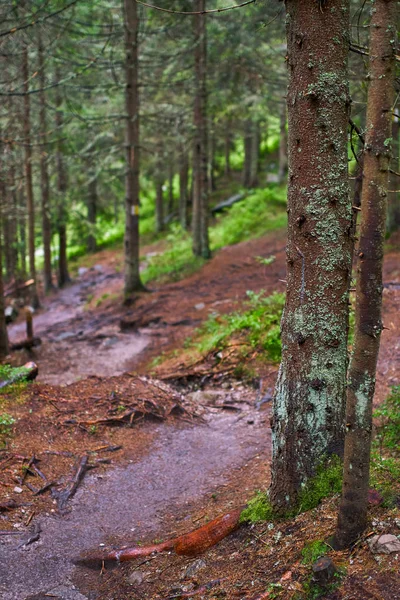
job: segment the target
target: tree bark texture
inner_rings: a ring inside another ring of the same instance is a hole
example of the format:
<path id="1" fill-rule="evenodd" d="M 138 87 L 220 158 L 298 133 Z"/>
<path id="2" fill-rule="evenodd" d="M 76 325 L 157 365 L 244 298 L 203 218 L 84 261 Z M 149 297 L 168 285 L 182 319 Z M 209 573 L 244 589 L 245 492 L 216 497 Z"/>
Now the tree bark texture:
<path id="1" fill-rule="evenodd" d="M 58 275 L 58 284 L 60 288 L 64 287 L 70 280 L 68 269 L 67 252 L 67 216 L 65 207 L 66 203 L 67 183 L 67 174 L 65 166 L 61 139 L 62 135 L 63 119 L 61 108 L 62 104 L 62 98 L 58 92 L 56 99 L 57 110 L 56 113 L 56 123 L 59 140 L 57 144 L 56 158 L 57 178 L 57 196 L 58 220 L 57 225 L 59 240 Z M 62 77 L 57 69 L 55 78 L 59 81 Z"/>
<path id="2" fill-rule="evenodd" d="M 179 182 L 179 218 L 182 229 L 186 230 L 188 223 L 188 193 L 189 171 L 189 160 L 188 153 L 182 150 L 180 157 Z"/>
<path id="3" fill-rule="evenodd" d="M 163 187 L 164 182 L 162 178 L 158 173 L 156 180 L 156 207 L 155 205 L 156 211 L 156 232 L 159 233 L 164 230 L 164 206 Z"/>
<path id="4" fill-rule="evenodd" d="M 279 156 L 278 179 L 279 183 L 284 183 L 287 177 L 288 161 L 288 140 L 286 127 L 287 117 L 287 111 L 286 106 L 287 105 L 283 104 L 281 109 L 280 118 L 280 135 L 279 152 Z"/>
<path id="5" fill-rule="evenodd" d="M 89 228 L 89 232 L 87 240 L 87 248 L 88 252 L 93 253 L 97 250 L 96 237 L 96 227 L 97 207 L 98 203 L 97 184 L 97 177 L 93 173 L 88 184 L 87 209 L 87 215 Z"/>
<path id="6" fill-rule="evenodd" d="M 124 0 L 125 38 L 125 64 L 126 80 L 125 101 L 127 118 L 126 125 L 126 158 L 125 199 L 126 213 L 124 246 L 125 262 L 125 277 L 124 294 L 127 299 L 133 292 L 143 290 L 143 286 L 140 279 L 139 226 L 139 118 L 138 57 L 138 36 L 139 24 L 137 3 L 130 0 Z"/>
<path id="7" fill-rule="evenodd" d="M 33 190 L 32 171 L 31 125 L 30 120 L 30 106 L 29 85 L 29 73 L 28 48 L 25 46 L 22 53 L 22 74 L 24 85 L 24 134 L 25 156 L 25 178 L 27 205 L 28 221 L 28 239 L 29 269 L 31 278 L 35 280 L 31 288 L 31 301 L 33 308 L 39 307 L 39 300 L 37 290 L 36 270 L 35 259 L 35 216 Z"/>
<path id="8" fill-rule="evenodd" d="M 250 187 L 257 187 L 259 184 L 258 172 L 259 168 L 260 148 L 260 144 L 261 140 L 260 135 L 260 125 L 259 121 L 253 121 L 252 126 L 252 136 L 250 158 L 251 163 L 250 166 Z"/>
<path id="9" fill-rule="evenodd" d="M 5 307 L 4 296 L 3 275 L 2 244 L 2 240 L 0 236 L 0 360 L 2 360 L 7 356 L 9 348 L 8 345 L 8 336 L 5 317 Z"/>
<path id="10" fill-rule="evenodd" d="M 244 125 L 244 139 L 243 137 L 244 145 L 244 153 L 243 176 L 243 185 L 247 188 L 251 187 L 251 176 L 252 154 L 252 134 L 253 124 L 251 120 L 247 120 Z"/>
<path id="11" fill-rule="evenodd" d="M 193 237 L 193 252 L 195 256 L 210 257 L 208 230 L 208 153 L 207 116 L 207 83 L 206 79 L 207 59 L 206 18 L 205 14 L 196 14 L 194 18 L 195 58 L 195 86 L 194 117 L 195 139 L 193 158 L 193 175 L 194 179 L 193 194 L 192 229 Z M 206 10 L 206 0 L 196 0 L 194 10 L 200 13 Z"/>
<path id="12" fill-rule="evenodd" d="M 231 174 L 230 155 L 232 147 L 231 124 L 228 120 L 227 124 L 224 143 L 225 161 L 224 172 L 227 177 L 230 177 Z"/>
<path id="13" fill-rule="evenodd" d="M 44 268 L 43 272 L 44 290 L 47 294 L 53 287 L 52 279 L 51 256 L 51 233 L 50 210 L 50 193 L 49 182 L 48 165 L 47 161 L 48 157 L 47 150 L 47 136 L 46 99 L 44 90 L 46 83 L 44 62 L 42 38 L 39 27 L 38 35 L 39 80 L 41 89 L 40 96 L 40 111 L 39 115 L 41 136 L 40 137 L 41 146 L 39 146 L 40 152 L 41 199 L 42 225 L 42 234 L 44 254 Z"/>
<path id="14" fill-rule="evenodd" d="M 276 510 L 283 512 L 295 504 L 301 487 L 313 476 L 324 455 L 343 452 L 347 353 L 348 307 L 353 241 L 351 232 L 352 216 L 347 167 L 347 130 L 349 102 L 347 56 L 349 39 L 349 0 L 330 0 L 322 11 L 320 3 L 313 0 L 286 0 L 286 9 L 289 78 L 287 96 L 289 131 L 288 231 L 287 260 L 287 297 L 281 325 L 282 335 L 282 359 L 275 391 L 272 425 L 273 445 L 272 478 L 270 498 Z"/>
<path id="15" fill-rule="evenodd" d="M 361 202 L 361 220 L 357 261 L 356 318 L 354 346 L 348 376 L 343 490 L 339 511 L 335 543 L 336 547 L 345 547 L 351 544 L 365 528 L 367 519 L 367 502 L 372 424 L 372 403 L 374 394 L 376 370 L 382 327 L 381 313 L 382 301 L 382 271 L 387 203 L 387 190 L 391 154 L 389 141 L 392 129 L 392 108 L 394 97 L 395 60 L 396 48 L 396 2 L 389 0 L 375 0 L 373 7 L 370 28 L 370 80 L 367 102 L 367 120 L 364 153 L 364 178 Z"/>

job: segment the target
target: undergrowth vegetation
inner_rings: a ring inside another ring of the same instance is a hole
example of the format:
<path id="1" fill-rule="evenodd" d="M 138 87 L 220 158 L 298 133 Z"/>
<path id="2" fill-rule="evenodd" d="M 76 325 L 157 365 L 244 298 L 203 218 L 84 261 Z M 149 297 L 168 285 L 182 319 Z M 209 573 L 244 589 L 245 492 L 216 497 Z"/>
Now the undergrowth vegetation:
<path id="1" fill-rule="evenodd" d="M 267 297 L 263 291 L 257 294 L 249 290 L 247 293 L 248 299 L 245 304 L 246 310 L 224 315 L 215 314 L 210 316 L 200 329 L 193 344 L 201 353 L 206 354 L 212 351 L 222 351 L 234 337 L 241 336 L 238 345 L 242 345 L 246 352 L 246 346 L 259 348 L 267 359 L 276 362 L 280 360 L 281 355 L 280 322 L 285 300 L 285 295 L 277 292 Z"/>
<path id="2" fill-rule="evenodd" d="M 225 246 L 235 244 L 250 238 L 256 238 L 270 231 L 282 228 L 286 223 L 286 188 L 274 185 L 266 189 L 257 189 L 248 193 L 246 198 L 231 207 L 228 213 L 221 216 L 210 226 L 209 232 L 211 249 L 217 250 Z M 168 248 L 161 254 L 152 257 L 142 275 L 144 283 L 155 280 L 159 281 L 176 280 L 188 275 L 196 270 L 204 263 L 203 259 L 193 256 L 191 235 L 177 224 L 172 224 L 166 239 Z"/>

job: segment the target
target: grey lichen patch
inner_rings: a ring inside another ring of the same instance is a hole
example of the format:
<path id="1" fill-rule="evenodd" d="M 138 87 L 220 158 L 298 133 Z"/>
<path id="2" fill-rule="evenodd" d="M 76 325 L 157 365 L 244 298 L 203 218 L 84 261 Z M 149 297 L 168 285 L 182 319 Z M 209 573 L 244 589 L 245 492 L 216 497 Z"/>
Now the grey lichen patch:
<path id="1" fill-rule="evenodd" d="M 316 82 L 308 85 L 306 95 L 312 98 L 320 99 L 329 104 L 348 102 L 348 90 L 346 82 L 340 74 L 336 72 L 327 72 L 321 72 L 318 77 Z"/>
<path id="2" fill-rule="evenodd" d="M 375 386 L 375 379 L 371 377 L 368 373 L 365 373 L 363 379 L 359 384 L 355 392 L 356 401 L 355 410 L 356 421 L 355 426 L 362 428 L 368 428 L 370 425 L 370 415 Z"/>

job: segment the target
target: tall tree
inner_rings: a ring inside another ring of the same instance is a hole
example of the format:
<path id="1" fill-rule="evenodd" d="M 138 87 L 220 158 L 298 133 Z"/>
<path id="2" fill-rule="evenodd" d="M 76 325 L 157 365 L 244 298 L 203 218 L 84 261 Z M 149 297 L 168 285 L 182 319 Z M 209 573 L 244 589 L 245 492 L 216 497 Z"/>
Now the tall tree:
<path id="1" fill-rule="evenodd" d="M 207 53 L 206 20 L 204 13 L 206 9 L 206 0 L 196 0 L 194 4 L 197 13 L 194 17 L 194 36 L 195 84 L 194 117 L 195 141 L 193 155 L 193 208 L 192 219 L 193 251 L 194 255 L 209 259 L 210 253 L 208 231 L 208 155 L 207 106 Z"/>
<path id="2" fill-rule="evenodd" d="M 33 191 L 32 168 L 31 122 L 31 117 L 29 87 L 29 69 L 28 46 L 25 44 L 22 53 L 22 71 L 24 95 L 24 116 L 23 120 L 24 124 L 25 163 L 25 179 L 28 217 L 28 239 L 29 267 L 30 275 L 34 282 L 31 288 L 31 301 L 33 308 L 39 307 L 39 301 L 37 289 L 35 253 L 35 212 Z"/>
<path id="3" fill-rule="evenodd" d="M 0 360 L 2 360 L 7 356 L 9 348 L 8 347 L 8 336 L 6 324 L 5 313 L 4 290 L 3 279 L 3 275 L 2 244 L 3 246 L 2 240 L 0 235 Z M 0 210 L 0 218 L 1 216 L 1 208 Z"/>
<path id="4" fill-rule="evenodd" d="M 50 211 L 50 193 L 48 167 L 47 128 L 45 87 L 46 83 L 44 57 L 44 50 L 40 26 L 38 29 L 38 48 L 40 92 L 40 112 L 39 116 L 40 124 L 40 151 L 41 201 L 42 223 L 42 233 L 44 256 L 44 267 L 43 272 L 44 290 L 47 294 L 53 287 L 52 279 L 51 256 L 51 234 Z"/>
<path id="5" fill-rule="evenodd" d="M 381 311 L 382 303 L 382 271 L 387 203 L 387 193 L 391 151 L 389 142 L 392 132 L 392 108 L 394 96 L 396 41 L 396 14 L 399 3 L 389 0 L 374 0 L 370 27 L 370 80 L 367 104 L 367 121 L 364 156 L 364 179 L 361 198 L 361 223 L 357 256 L 356 313 L 354 346 L 348 376 L 343 490 L 340 506 L 335 541 L 336 547 L 345 547 L 351 544 L 365 528 L 367 515 L 367 502 L 372 424 L 372 404 L 374 395 L 376 370 L 381 334 L 383 328 Z"/>
<path id="6" fill-rule="evenodd" d="M 59 242 L 58 263 L 58 284 L 60 288 L 64 287 L 70 280 L 68 269 L 67 250 L 67 212 L 66 208 L 67 202 L 66 196 L 67 192 L 67 173 L 64 160 L 62 139 L 63 127 L 62 96 L 58 87 L 57 89 L 56 104 L 57 108 L 56 113 L 56 123 L 58 139 L 57 141 L 56 158 L 57 184 L 57 225 Z M 59 68 L 57 66 L 56 71 L 56 77 L 59 82 L 61 77 Z"/>
<path id="7" fill-rule="evenodd" d="M 349 114 L 349 103 L 347 61 L 349 37 L 349 0 L 330 0 L 328 8 L 313 0 L 286 0 L 288 88 L 287 97 L 289 132 L 288 232 L 287 259 L 287 296 L 282 321 L 282 360 L 275 392 L 272 424 L 273 442 L 272 477 L 270 499 L 276 509 L 281 512 L 294 505 L 302 485 L 312 476 L 323 455 L 343 452 L 347 351 L 348 296 L 351 269 L 352 247 L 351 230 L 352 210 L 349 195 L 347 164 L 347 126 Z"/>
<path id="8" fill-rule="evenodd" d="M 133 292 L 143 290 L 143 285 L 140 279 L 139 224 L 139 97 L 138 74 L 139 63 L 138 56 L 138 43 L 139 21 L 137 3 L 131 0 L 124 0 L 125 53 L 126 88 L 125 93 L 126 115 L 126 197 L 125 248 L 125 281 L 124 294 L 127 299 Z"/>

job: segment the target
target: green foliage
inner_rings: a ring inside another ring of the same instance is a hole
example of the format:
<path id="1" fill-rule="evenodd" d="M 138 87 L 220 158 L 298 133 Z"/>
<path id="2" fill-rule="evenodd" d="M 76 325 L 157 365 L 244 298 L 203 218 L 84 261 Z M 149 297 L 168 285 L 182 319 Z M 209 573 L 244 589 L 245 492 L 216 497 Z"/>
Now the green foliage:
<path id="1" fill-rule="evenodd" d="M 295 514 L 307 511 L 318 506 L 322 499 L 332 496 L 341 492 L 342 487 L 343 469 L 343 465 L 341 459 L 337 456 L 333 455 L 326 460 L 323 460 L 317 469 L 315 476 L 309 480 L 299 494 L 298 499 L 298 508 L 290 514 Z"/>
<path id="2" fill-rule="evenodd" d="M 304 547 L 301 552 L 302 558 L 302 563 L 307 565 L 311 565 L 317 560 L 329 552 L 330 548 L 325 542 L 319 540 L 315 540 L 307 543 Z"/>
<path id="3" fill-rule="evenodd" d="M 377 419 L 375 443 L 379 445 L 380 448 L 385 448 L 396 453 L 398 455 L 400 452 L 400 386 L 394 386 L 389 396 L 374 413 L 374 418 Z"/>
<path id="4" fill-rule="evenodd" d="M 225 246 L 237 243 L 246 239 L 260 236 L 269 231 L 281 228 L 286 224 L 286 189 L 277 186 L 273 186 L 266 189 L 258 189 L 248 195 L 246 199 L 232 206 L 230 210 L 219 218 L 215 225 L 210 226 L 210 240 L 212 250 L 216 250 Z M 177 280 L 194 272 L 204 264 L 204 259 L 192 255 L 192 242 L 190 234 L 182 229 L 179 224 L 173 223 L 166 237 L 167 248 L 163 253 L 151 258 L 148 265 L 141 275 L 144 283 L 155 280 L 160 281 Z"/>
<path id="5" fill-rule="evenodd" d="M 280 229 L 286 225 L 286 188 L 273 185 L 263 189 L 258 189 L 248 194 L 244 200 L 233 205 L 227 214 L 220 217 L 215 226 L 210 228 L 210 234 L 211 248 L 215 249 L 234 244 L 250 238 L 259 237 L 269 231 Z"/>
<path id="6" fill-rule="evenodd" d="M 26 388 L 27 384 L 26 377 L 29 372 L 29 369 L 27 369 L 23 366 L 19 367 L 13 367 L 7 364 L 3 364 L 5 365 L 0 365 L 0 381 L 10 381 L 10 384 L 1 389 L 0 390 L 0 395 L 5 394 L 9 395 L 11 393 L 17 394 Z"/>
<path id="7" fill-rule="evenodd" d="M 258 491 L 255 496 L 247 503 L 247 507 L 242 511 L 240 518 L 240 522 L 245 522 L 256 523 L 261 521 L 274 520 L 274 512 L 266 493 Z"/>
<path id="8" fill-rule="evenodd" d="M 256 256 L 255 258 L 259 263 L 265 266 L 267 266 L 273 263 L 274 262 L 276 257 L 273 255 L 272 255 L 268 257 Z"/>
<path id="9" fill-rule="evenodd" d="M 176 280 L 188 275 L 196 270 L 204 263 L 204 259 L 198 257 L 194 257 L 192 253 L 192 242 L 189 233 L 185 231 L 177 224 L 173 224 L 167 238 L 168 248 L 161 254 L 151 257 L 147 266 L 142 275 L 142 281 L 145 283 L 155 280 L 159 281 L 172 280 Z"/>
<path id="10" fill-rule="evenodd" d="M 10 414 L 3 412 L 5 413 L 0 413 L 0 440 L 4 437 L 10 434 L 12 425 L 15 423 L 15 419 Z"/>
<path id="11" fill-rule="evenodd" d="M 376 426 L 376 433 L 373 442 L 371 460 L 371 464 L 370 483 L 380 491 L 384 499 L 384 505 L 391 507 L 398 501 L 400 490 L 400 386 L 394 386 L 388 397 L 373 414 Z"/>
<path id="12" fill-rule="evenodd" d="M 227 315 L 211 315 L 199 330 L 199 341 L 194 345 L 203 353 L 221 350 L 227 345 L 229 340 L 236 334 L 245 333 L 245 343 L 264 351 L 266 357 L 270 360 L 278 362 L 281 355 L 280 322 L 285 300 L 284 294 L 275 293 L 267 297 L 263 291 L 257 294 L 248 290 L 247 310 L 243 312 L 238 311 Z"/>

